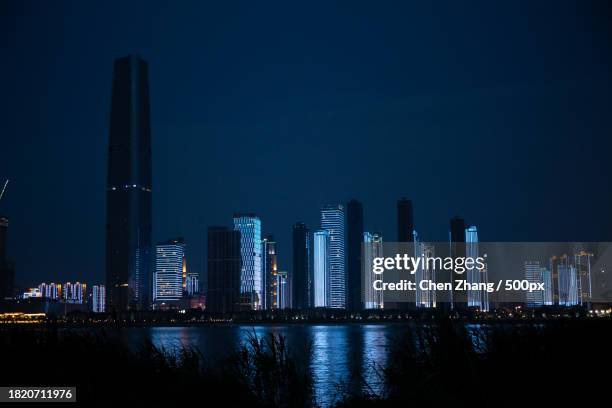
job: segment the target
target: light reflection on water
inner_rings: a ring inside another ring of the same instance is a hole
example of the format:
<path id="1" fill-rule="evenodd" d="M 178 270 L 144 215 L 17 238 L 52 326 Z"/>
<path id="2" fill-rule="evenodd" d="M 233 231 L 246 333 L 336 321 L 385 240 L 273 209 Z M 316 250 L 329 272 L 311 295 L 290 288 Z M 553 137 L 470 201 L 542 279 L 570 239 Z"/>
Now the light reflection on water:
<path id="1" fill-rule="evenodd" d="M 218 326 L 129 328 L 121 329 L 118 334 L 131 348 L 138 348 L 146 338 L 156 346 L 171 351 L 181 347 L 196 347 L 207 361 L 213 364 L 222 360 L 248 340 L 249 335 L 253 333 L 260 337 L 270 333 L 281 335 L 286 337 L 288 347 L 302 364 L 308 364 L 313 376 L 316 400 L 319 404 L 328 405 L 333 402 L 339 389 L 348 389 L 352 387 L 361 387 L 366 383 L 366 391 L 377 393 L 381 391 L 382 383 L 380 369 L 386 365 L 390 342 L 394 338 L 399 338 L 404 331 L 409 329 L 406 325 L 390 324 L 362 325 L 349 324 L 345 325 L 300 325 Z M 306 352 L 308 343 L 312 345 L 310 361 L 306 361 Z"/>

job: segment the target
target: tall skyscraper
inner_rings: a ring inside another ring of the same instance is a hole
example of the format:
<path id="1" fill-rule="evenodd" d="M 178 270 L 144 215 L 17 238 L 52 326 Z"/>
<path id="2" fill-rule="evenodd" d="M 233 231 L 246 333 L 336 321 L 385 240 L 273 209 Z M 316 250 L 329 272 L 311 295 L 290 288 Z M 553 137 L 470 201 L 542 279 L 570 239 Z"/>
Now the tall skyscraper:
<path id="1" fill-rule="evenodd" d="M 279 271 L 275 277 L 277 281 L 277 285 L 276 286 L 277 290 L 276 292 L 277 296 L 276 303 L 278 309 L 287 309 L 292 308 L 292 304 L 291 297 L 292 293 L 291 286 L 291 277 L 287 271 Z"/>
<path id="2" fill-rule="evenodd" d="M 297 223 L 293 225 L 293 260 L 292 283 L 292 295 L 293 307 L 299 309 L 305 309 L 313 306 L 312 295 L 312 279 L 310 267 L 310 236 L 308 227 L 303 223 Z"/>
<path id="3" fill-rule="evenodd" d="M 578 305 L 578 284 L 576 267 L 572 265 L 568 256 L 563 254 L 558 260 L 557 266 L 558 280 L 558 297 L 560 306 L 573 306 Z"/>
<path id="4" fill-rule="evenodd" d="M 155 269 L 154 276 L 154 298 L 155 302 L 179 301 L 183 296 L 183 271 L 185 263 L 185 244 L 183 238 L 178 238 L 158 243 L 156 247 Z"/>
<path id="5" fill-rule="evenodd" d="M 349 201 L 346 207 L 347 233 L 347 257 L 348 309 L 352 311 L 359 311 L 364 308 L 362 294 L 362 261 L 361 257 L 362 253 L 362 245 L 364 237 L 363 206 L 361 202 L 354 199 Z"/>
<path id="6" fill-rule="evenodd" d="M 225 313 L 237 311 L 239 307 L 240 295 L 240 283 L 242 266 L 241 243 L 241 233 L 224 227 L 209 227 L 207 237 L 208 260 L 207 258 L 208 288 L 206 296 L 206 309 L 213 313 Z"/>
<path id="7" fill-rule="evenodd" d="M 542 273 L 543 268 L 540 267 L 540 261 L 527 261 L 524 263 L 525 279 L 530 283 L 538 284 L 544 282 L 543 278 Z M 544 305 L 544 291 L 534 290 L 536 291 L 526 291 L 525 295 L 526 297 L 526 306 L 530 308 L 535 308 L 540 307 Z"/>
<path id="8" fill-rule="evenodd" d="M 450 256 L 454 258 L 466 257 L 466 249 L 465 240 L 466 236 L 465 231 L 465 222 L 463 218 L 455 216 L 450 221 L 449 241 L 450 249 Z M 464 291 L 458 291 L 450 290 L 450 309 L 465 309 L 467 306 L 467 293 Z M 451 271 L 444 271 L 445 277 L 440 277 L 445 282 L 449 282 L 453 283 L 456 278 L 466 279 L 464 276 L 456 276 L 455 272 Z"/>
<path id="9" fill-rule="evenodd" d="M 92 311 L 95 313 L 104 313 L 106 309 L 105 306 L 105 285 L 94 285 L 92 292 Z"/>
<path id="10" fill-rule="evenodd" d="M 484 312 L 489 311 L 489 299 L 487 290 L 471 290 L 467 291 L 467 297 L 468 307 L 470 307 Z M 467 257 L 474 259 L 479 258 L 478 234 L 476 226 L 471 226 L 465 229 L 465 238 L 466 244 L 465 248 Z M 468 283 L 478 285 L 488 283 L 488 271 L 486 265 L 484 269 L 480 270 L 474 267 L 466 271 Z"/>
<path id="11" fill-rule="evenodd" d="M 363 294 L 360 293 L 364 309 L 382 309 L 384 306 L 383 291 L 378 291 L 374 289 L 373 284 L 375 280 L 384 280 L 384 274 L 375 274 L 373 271 L 374 258 L 383 257 L 383 237 L 378 233 L 363 232 L 363 269 L 363 279 L 364 283 L 363 288 Z"/>
<path id="12" fill-rule="evenodd" d="M 397 242 L 413 242 L 413 232 L 414 228 L 413 213 L 413 208 L 412 201 L 405 198 L 403 198 L 397 201 Z"/>
<path id="13" fill-rule="evenodd" d="M 260 310 L 264 303 L 264 289 L 263 285 L 264 281 L 263 275 L 262 258 L 261 220 L 253 214 L 236 214 L 233 219 L 234 225 L 234 229 L 241 232 L 241 249 L 242 259 L 241 282 L 241 299 L 242 309 Z"/>
<path id="14" fill-rule="evenodd" d="M 330 302 L 329 306 L 332 308 L 346 308 L 347 287 L 347 283 L 345 263 L 345 227 L 346 221 L 344 207 L 341 205 L 328 205 L 321 208 L 321 229 L 329 232 L 329 260 Z"/>
<path id="15" fill-rule="evenodd" d="M 106 247 L 106 285 L 108 309 L 118 311 L 147 309 L 150 303 L 151 283 L 152 180 L 151 173 L 151 136 L 149 102 L 148 67 L 146 62 L 137 56 L 132 55 L 115 60 L 114 67 L 110 121 L 110 131 L 108 151 Z"/>
<path id="16" fill-rule="evenodd" d="M 424 262 L 419 264 L 415 272 L 415 281 L 417 285 L 415 293 L 415 302 L 417 308 L 436 308 L 437 302 L 436 290 L 430 289 L 428 288 L 424 289 L 419 286 L 419 282 L 424 281 L 436 282 L 436 274 L 435 265 L 429 262 Z M 415 234 L 415 254 L 415 258 L 419 258 L 426 259 L 435 257 L 435 246 L 433 245 L 420 242 L 416 233 Z"/>
<path id="17" fill-rule="evenodd" d="M 263 259 L 262 263 L 264 270 L 263 276 L 264 278 L 265 296 L 264 298 L 265 302 L 262 308 L 270 310 L 279 308 L 278 297 L 278 287 L 277 270 L 278 266 L 277 262 L 276 243 L 272 235 L 267 235 L 262 242 L 263 247 L 262 252 Z"/>
<path id="18" fill-rule="evenodd" d="M 581 250 L 574 255 L 574 264 L 576 268 L 577 278 L 577 289 L 578 303 L 583 306 L 590 308 L 592 299 L 592 290 L 591 267 L 591 259 L 593 255 L 587 251 Z"/>
<path id="19" fill-rule="evenodd" d="M 320 231 L 315 231 L 313 235 L 313 247 L 314 257 L 313 266 L 313 283 L 314 307 L 330 307 L 331 303 L 330 299 L 331 295 L 330 290 L 330 233 L 325 229 Z"/>

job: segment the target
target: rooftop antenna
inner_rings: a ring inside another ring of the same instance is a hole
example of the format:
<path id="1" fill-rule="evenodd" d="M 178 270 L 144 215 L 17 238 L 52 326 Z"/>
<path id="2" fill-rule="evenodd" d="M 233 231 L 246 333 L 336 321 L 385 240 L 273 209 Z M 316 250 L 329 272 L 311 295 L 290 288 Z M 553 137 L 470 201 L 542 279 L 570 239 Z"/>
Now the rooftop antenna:
<path id="1" fill-rule="evenodd" d="M 0 200 L 1 200 L 3 196 L 7 186 L 10 180 L 8 179 L 7 179 L 4 184 L 1 192 L 0 193 Z"/>

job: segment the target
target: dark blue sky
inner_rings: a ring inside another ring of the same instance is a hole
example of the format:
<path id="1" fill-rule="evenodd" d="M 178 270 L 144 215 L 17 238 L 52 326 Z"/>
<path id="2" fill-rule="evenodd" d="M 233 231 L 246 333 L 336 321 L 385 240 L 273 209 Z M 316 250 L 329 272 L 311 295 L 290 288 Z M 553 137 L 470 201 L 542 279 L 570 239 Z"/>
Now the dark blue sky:
<path id="1" fill-rule="evenodd" d="M 154 241 L 181 235 L 188 241 L 191 267 L 204 273 L 204 238 L 207 225 L 229 224 L 233 212 L 255 212 L 261 216 L 264 230 L 277 236 L 282 269 L 290 268 L 291 225 L 298 220 L 317 227 L 319 205 L 357 198 L 364 203 L 366 229 L 382 231 L 387 240 L 395 240 L 395 200 L 403 195 L 414 201 L 416 228 L 425 240 L 446 240 L 449 218 L 457 213 L 478 226 L 481 240 L 612 240 L 612 201 L 610 160 L 612 125 L 610 6 L 603 2 L 514 1 L 496 2 L 244 2 L 86 2 L 0 1 L 2 50 L 0 106 L 0 177 L 12 179 L 0 210 L 10 217 L 9 252 L 17 264 L 17 282 L 28 286 L 43 280 L 81 279 L 90 282 L 102 282 L 104 266 L 105 174 L 113 58 L 135 51 L 149 61 L 153 135 Z"/>

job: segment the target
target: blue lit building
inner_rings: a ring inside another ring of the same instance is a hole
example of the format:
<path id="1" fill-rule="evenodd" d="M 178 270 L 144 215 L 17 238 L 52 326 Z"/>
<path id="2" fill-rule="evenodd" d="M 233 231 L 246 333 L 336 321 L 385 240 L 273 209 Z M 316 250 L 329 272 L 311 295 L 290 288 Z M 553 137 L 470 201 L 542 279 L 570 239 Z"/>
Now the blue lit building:
<path id="1" fill-rule="evenodd" d="M 159 243 L 156 247 L 156 257 L 154 279 L 154 302 L 160 302 L 175 301 L 180 300 L 183 296 L 183 269 L 185 262 L 185 244 L 183 238 L 179 238 Z"/>
<path id="2" fill-rule="evenodd" d="M 573 306 L 578 305 L 578 287 L 576 267 L 569 262 L 569 259 L 565 254 L 559 258 L 557 266 L 558 282 L 558 301 L 560 306 Z"/>
<path id="3" fill-rule="evenodd" d="M 313 235 L 313 252 L 314 254 L 313 267 L 314 307 L 330 307 L 330 233 L 326 230 L 322 230 L 320 231 L 315 231 Z"/>
<path id="4" fill-rule="evenodd" d="M 347 280 L 345 262 L 345 227 L 346 221 L 344 207 L 341 204 L 337 205 L 330 205 L 321 207 L 321 229 L 329 232 L 329 307 L 334 308 L 346 308 L 347 284 Z"/>
<path id="5" fill-rule="evenodd" d="M 474 259 L 479 258 L 478 235 L 476 226 L 470 226 L 465 229 L 465 245 L 466 257 Z M 489 305 L 488 292 L 485 290 L 469 290 L 467 294 L 468 307 L 474 308 L 483 311 L 489 311 Z M 486 264 L 484 269 L 480 270 L 475 267 L 466 270 L 468 284 L 477 284 L 478 285 L 488 283 L 487 269 Z"/>
<path id="6" fill-rule="evenodd" d="M 105 285 L 94 285 L 92 289 L 92 311 L 95 313 L 104 313 L 106 309 L 105 304 Z"/>
<path id="7" fill-rule="evenodd" d="M 538 284 L 544 282 L 544 277 L 542 273 L 544 268 L 540 267 L 540 261 L 525 261 L 524 266 L 525 278 L 528 282 Z M 544 291 L 535 290 L 537 291 L 528 291 L 525 293 L 526 299 L 526 306 L 530 308 L 534 308 L 539 307 L 544 305 L 544 299 L 545 295 Z"/>
<path id="8" fill-rule="evenodd" d="M 234 230 L 239 231 L 241 235 L 241 256 L 242 260 L 240 282 L 240 298 L 241 308 L 245 309 L 258 310 L 262 309 L 265 303 L 264 298 L 264 283 L 262 259 L 262 249 L 261 222 L 259 218 L 253 214 L 235 214 L 233 220 L 234 226 Z"/>
<path id="9" fill-rule="evenodd" d="M 415 302 L 417 308 L 436 308 L 436 290 L 430 289 L 423 289 L 418 285 L 422 281 L 436 282 L 435 264 L 431 263 L 420 263 L 415 272 L 416 291 L 415 292 Z M 417 232 L 413 230 L 413 235 L 415 258 L 424 258 L 422 259 L 433 258 L 435 255 L 435 249 L 434 245 L 424 243 L 419 241 Z"/>
<path id="10" fill-rule="evenodd" d="M 365 309 L 380 309 L 384 308 L 384 304 L 383 291 L 378 290 L 374 290 L 373 284 L 375 280 L 383 280 L 383 274 L 374 274 L 373 267 L 374 258 L 379 257 L 383 257 L 383 237 L 378 233 L 363 232 L 363 268 L 364 266 L 363 276 L 362 301 Z"/>

